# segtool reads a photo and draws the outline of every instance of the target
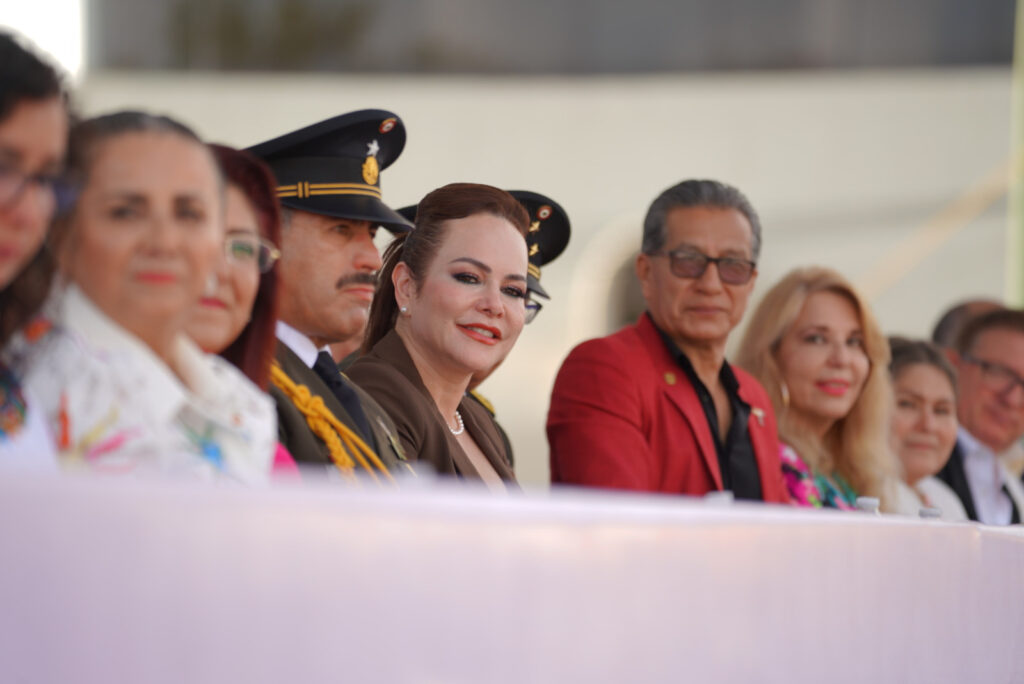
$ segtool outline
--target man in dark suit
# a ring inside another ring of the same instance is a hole
[[[1020,523],[1024,514],[1024,486],[1011,469],[1019,466],[1024,459],[1020,440],[1024,433],[1024,310],[997,309],[970,319],[963,328],[951,355],[958,372],[958,417],[960,424],[957,443],[949,460],[937,476],[950,486],[959,497],[969,518],[988,524]]]
[[[739,499],[787,502],[789,497],[783,482],[774,414],[767,393],[753,377],[727,363],[724,354],[727,337],[741,319],[755,281],[761,227],[751,204],[737,189],[715,181],[689,180],[665,190],[652,204],[645,219],[642,250],[635,265],[648,309],[636,324],[607,337],[586,342],[572,350],[555,380],[547,425],[553,483],[698,495],[717,490],[729,490]]]
[[[381,201],[380,172],[397,158],[405,145],[405,127],[395,114],[380,110],[365,110],[334,117],[254,146],[248,150],[266,161],[276,176],[283,211],[281,257],[278,267],[281,278],[276,362],[271,391],[278,408],[280,440],[298,462],[338,467],[348,477],[359,471],[380,480],[389,479],[396,468],[404,468],[401,450],[392,421],[376,402],[339,372],[326,350],[329,343],[362,338],[381,260],[373,239],[380,224],[395,233],[410,230],[410,224]]]

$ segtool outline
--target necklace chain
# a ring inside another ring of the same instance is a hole
[[[460,435],[464,432],[465,428],[464,422],[459,411],[455,410],[455,417],[458,428],[454,429],[449,425],[448,428],[451,433],[456,436]]]

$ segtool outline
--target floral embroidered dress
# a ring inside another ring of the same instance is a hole
[[[0,468],[53,472],[57,470],[55,449],[41,412],[29,393],[22,386],[13,370],[0,361]]]
[[[24,385],[32,392],[55,441],[62,468],[110,473],[232,480],[245,483],[267,482],[276,448],[276,416],[271,398],[254,386],[238,369],[217,356],[205,355],[184,334],[175,339],[171,353],[175,367],[185,383],[143,343],[111,320],[76,287],[71,285],[52,302],[53,331],[32,346]]]
[[[836,508],[842,510],[856,510],[856,494],[852,488],[838,472],[828,475],[814,473],[792,448],[780,442],[780,457],[785,482],[793,503],[797,505],[818,508]]]

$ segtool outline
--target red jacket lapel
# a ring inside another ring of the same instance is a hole
[[[679,410],[688,423],[697,443],[702,458],[718,490],[723,487],[716,449],[707,419],[696,393],[685,372],[671,356],[648,314],[645,313],[637,324],[637,331],[644,346],[650,353],[654,374],[652,379]]]

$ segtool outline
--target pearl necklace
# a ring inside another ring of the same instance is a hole
[[[455,414],[456,421],[458,426],[457,429],[453,429],[450,425],[447,426],[449,430],[452,434],[456,436],[460,435],[464,432],[465,428],[464,422],[459,411],[456,409]]]

